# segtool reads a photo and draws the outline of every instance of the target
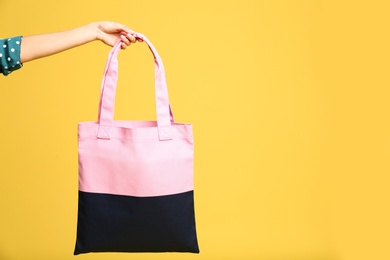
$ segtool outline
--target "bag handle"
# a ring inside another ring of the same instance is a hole
[[[118,76],[118,61],[117,57],[121,47],[121,41],[118,41],[109,53],[102,82],[100,100],[98,114],[98,123],[99,125],[97,137],[101,139],[110,139],[110,128],[112,127],[114,115],[114,108],[116,88]],[[172,110],[169,101],[164,67],[161,58],[153,45],[145,36],[140,33],[136,33],[135,37],[144,41],[148,46],[154,56],[155,70],[155,90],[156,108],[158,132],[160,141],[172,139],[170,128],[174,120]]]

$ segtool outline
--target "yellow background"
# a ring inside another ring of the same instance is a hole
[[[389,38],[390,8],[386,1],[298,1],[224,0],[168,1],[115,0],[21,1],[0,0],[1,37],[36,34],[72,28],[94,21],[109,20],[121,22],[149,37],[158,50],[165,64],[171,101],[177,121],[193,123],[196,143],[195,182],[195,198],[198,236],[201,254],[89,254],[76,257],[82,259],[218,259],[309,260],[389,260],[390,228],[389,222],[390,122]],[[77,216],[77,122],[96,120],[101,78],[109,48],[98,41],[58,55],[28,63],[20,70],[7,77],[0,77],[0,177],[0,260],[73,259]],[[120,69],[115,118],[120,119],[154,119],[153,64],[151,55],[145,44],[137,43],[120,54]]]

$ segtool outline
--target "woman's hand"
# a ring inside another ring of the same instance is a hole
[[[121,49],[124,49],[132,43],[134,43],[138,40],[139,41],[143,41],[135,38],[134,34],[135,32],[130,29],[126,26],[119,23],[106,21],[94,23],[93,22],[92,26],[96,26],[97,33],[96,34],[96,39],[97,39],[110,46],[114,46],[119,39],[119,36],[122,41]]]

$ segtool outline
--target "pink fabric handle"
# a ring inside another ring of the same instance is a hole
[[[99,127],[97,137],[103,139],[110,139],[110,130],[113,124],[114,112],[115,97],[118,74],[118,63],[117,56],[121,48],[121,41],[118,41],[109,54],[106,65],[102,83],[98,117]],[[174,122],[172,110],[170,106],[164,68],[163,63],[157,51],[150,41],[143,35],[139,33],[136,33],[136,38],[141,39],[148,45],[154,57],[155,67],[155,91],[156,105],[157,123],[159,135],[159,140],[171,140],[172,138],[170,126]]]

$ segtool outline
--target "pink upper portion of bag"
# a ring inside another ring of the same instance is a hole
[[[118,65],[117,56],[120,49],[120,41],[115,45],[108,57],[102,84],[98,118],[98,122],[87,122],[79,123],[79,191],[134,196],[160,196],[180,193],[193,190],[193,140],[192,125],[186,124],[174,123],[173,115],[170,107],[163,63],[155,48],[146,37],[137,33],[137,37],[143,39],[148,45],[154,56],[155,66],[155,84],[157,121],[113,121],[115,96],[118,73]]]

